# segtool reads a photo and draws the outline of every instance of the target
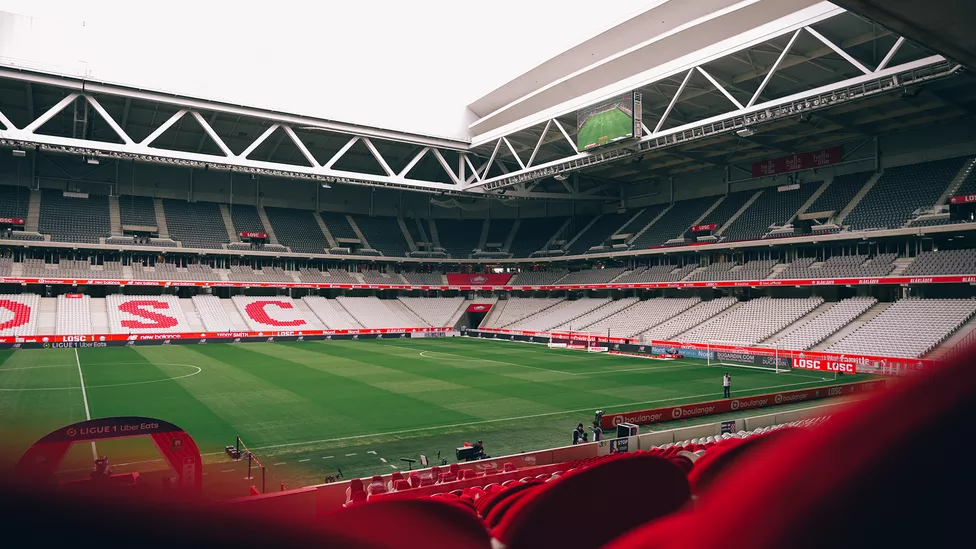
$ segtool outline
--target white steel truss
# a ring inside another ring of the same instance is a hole
[[[669,103],[652,129],[645,125],[641,139],[593,151],[579,151],[573,137],[556,116],[545,121],[536,141],[525,145],[525,137],[515,138],[516,130],[495,139],[490,150],[466,143],[343,124],[335,122],[127,88],[0,68],[0,78],[61,89],[66,96],[43,112],[34,112],[33,102],[28,105],[31,121],[18,128],[0,111],[0,146],[41,150],[80,155],[135,160],[197,168],[206,168],[321,182],[376,186],[443,194],[498,195],[506,189],[505,197],[607,201],[606,184],[582,192],[577,185],[544,192],[534,190],[541,180],[629,157],[755,126],[786,117],[814,111],[954,74],[961,67],[937,55],[891,65],[906,40],[899,37],[876,68],[871,69],[809,25],[785,33],[790,38],[766,71],[760,84],[745,104],[734,96],[735,85],[724,85],[702,63],[667,74],[651,85]],[[774,75],[790,80],[782,71],[800,61],[788,58],[797,39],[806,32],[858,70],[859,76],[764,102],[763,94]],[[122,143],[38,133],[45,124],[77,102],[86,102],[103,120]],[[728,102],[727,111],[701,120],[666,128],[666,123],[683,101],[693,105],[689,84],[695,74],[705,78]],[[217,113],[248,117],[268,125],[237,155],[223,140],[203,113]],[[145,101],[173,106],[176,111],[138,143],[125,131],[130,101]],[[158,139],[189,115],[204,131],[196,152],[186,152],[154,146]],[[295,146],[305,166],[251,158],[257,149],[279,131]],[[329,132],[346,136],[345,144],[324,161],[317,158],[296,130]],[[383,173],[377,174],[337,169],[336,165],[358,144],[364,147]],[[395,169],[373,139],[412,146],[406,166]],[[101,96],[125,97],[125,112],[119,121],[98,101]],[[423,162],[443,170],[444,181],[408,177]],[[669,95],[662,92],[661,81],[679,77],[682,83]],[[201,153],[206,137],[215,144],[219,154]],[[747,51],[727,54],[732,59],[750,58]],[[457,155],[457,164],[452,166],[444,151]],[[553,145],[569,154],[552,155]]]

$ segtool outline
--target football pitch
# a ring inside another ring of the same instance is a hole
[[[602,145],[600,139],[606,137],[610,143],[615,139],[624,136],[631,135],[633,131],[633,119],[620,110],[615,109],[591,116],[579,130],[577,139],[580,150],[592,145]]]
[[[0,352],[0,469],[8,472],[32,442],[59,427],[91,417],[146,416],[169,421],[185,429],[196,440],[205,462],[204,486],[213,485],[221,476],[241,480],[241,464],[232,464],[222,450],[240,436],[278,482],[291,488],[318,483],[341,468],[346,478],[388,472],[408,466],[399,459],[442,456],[453,462],[454,447],[483,438],[487,454],[497,456],[568,445],[576,423],[591,424],[594,410],[625,411],[720,399],[722,370],[698,360],[661,361],[547,348],[541,345],[464,338],[355,341],[114,347],[93,349],[60,349]],[[83,475],[91,468],[93,452],[108,456],[115,471],[164,469],[150,441],[141,439],[99,442],[96,448],[76,443],[61,469]],[[733,397],[836,383],[811,371],[778,373],[737,367],[733,372]],[[847,376],[844,381],[856,381],[864,376]],[[673,422],[666,429],[688,424]]]

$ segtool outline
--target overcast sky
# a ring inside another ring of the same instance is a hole
[[[0,61],[40,65],[70,73],[85,68],[97,79],[397,129],[450,136],[462,135],[464,106],[545,60],[653,4],[656,0],[342,0],[278,0],[272,1],[234,0],[0,0],[0,10],[35,17],[29,29],[0,28]]]

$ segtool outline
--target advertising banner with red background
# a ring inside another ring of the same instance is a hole
[[[450,273],[447,276],[449,285],[454,286],[464,285],[479,286],[485,285],[494,286],[502,286],[509,283],[513,275],[508,273],[474,274]]]
[[[268,234],[261,232],[238,232],[239,237],[243,238],[266,239],[268,238]]]
[[[605,414],[602,419],[602,428],[611,429],[622,423],[631,423],[640,425],[707,416],[745,410],[764,408],[772,406],[866,393],[885,388],[885,380],[872,381],[789,391],[684,405],[628,412]]]
[[[972,203],[976,202],[976,194],[972,194],[970,195],[965,195],[955,196],[950,199],[950,204],[961,204]]]
[[[715,230],[718,225],[713,223],[711,224],[697,225],[690,227],[690,232],[696,233],[701,232],[707,232]]]
[[[491,309],[492,305],[485,303],[480,304],[473,304],[468,306],[467,312],[472,313],[486,313]]]
[[[842,147],[838,146],[832,148],[785,156],[752,164],[752,177],[761,177],[827,166],[841,162],[843,151]]]
[[[0,225],[8,225],[21,226],[25,225],[25,220],[22,218],[0,217]]]

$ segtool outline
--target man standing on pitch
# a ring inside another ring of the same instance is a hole
[[[731,379],[730,375],[727,371],[723,377],[722,383],[723,387],[724,398],[730,398],[731,384]]]

